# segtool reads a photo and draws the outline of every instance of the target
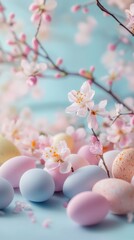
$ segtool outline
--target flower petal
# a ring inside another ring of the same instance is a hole
[[[58,3],[54,0],[50,0],[46,2],[45,5],[45,10],[47,11],[51,11],[56,8],[57,4]]]
[[[66,161],[60,165],[59,171],[62,173],[67,173],[71,171],[71,167],[72,167],[71,163],[67,161]]]
[[[54,162],[52,159],[48,159],[45,163],[45,167],[49,170],[55,169],[55,168],[59,167],[60,164],[58,162]]]

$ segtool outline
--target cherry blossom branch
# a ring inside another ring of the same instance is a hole
[[[126,30],[133,36],[134,36],[134,33],[127,28],[115,15],[108,10],[101,4],[99,0],[96,0],[96,3],[100,10],[111,16],[114,20],[115,18],[115,21],[119,23],[120,27],[121,26]]]
[[[35,34],[35,37],[36,39],[39,32],[41,26],[42,18],[42,12],[41,12],[38,26]]]
[[[51,63],[55,71],[56,70],[57,70],[63,74],[65,74],[61,77],[69,76],[67,75],[73,76],[71,75],[76,76],[77,76],[88,79],[87,77],[83,76],[78,73],[75,73],[69,72],[60,67],[55,64],[55,63],[49,55],[48,53],[41,43],[38,39],[37,37],[41,24],[41,16],[40,19],[37,29],[37,33],[36,31],[35,37],[40,47],[45,54],[45,58]],[[94,77],[91,79],[90,79],[94,85],[98,86],[100,89],[104,91],[112,97],[117,102],[121,104],[130,111],[132,112],[130,113],[134,113],[130,107],[128,106],[117,97],[112,91],[112,89],[107,89],[95,80]],[[89,4],[87,5],[91,4],[91,2],[86,4]],[[94,2],[93,0],[92,4]],[[101,6],[103,7],[102,4]]]
[[[133,113],[129,112],[127,113],[120,113],[116,116],[112,122],[111,126],[114,124],[117,119],[121,116],[127,115],[131,115]]]
[[[99,155],[99,156],[102,160],[103,164],[108,176],[110,179],[110,174],[107,166],[104,159],[103,154]],[[100,142],[97,135],[92,127],[91,130],[97,141]]]
[[[70,72],[56,65],[47,52],[42,45],[38,39],[38,42],[41,48],[46,55],[46,59],[52,64],[54,69],[59,71],[60,72],[64,74],[63,77],[70,76],[74,76],[83,78],[89,80],[88,77],[81,75],[78,73]],[[94,85],[98,86],[99,88],[108,94],[117,102],[121,104],[126,108],[132,113],[134,113],[132,109],[127,105],[113,93],[112,90],[109,90],[96,81],[93,77],[92,79],[90,79]]]
[[[89,80],[95,85],[108,94],[117,102],[121,104],[126,108],[133,114],[134,113],[132,109],[125,103],[113,93],[111,89],[108,90],[108,89],[99,83],[97,82],[93,76],[89,79],[90,78],[86,76],[76,72],[70,72],[57,65],[50,56],[46,50],[38,39],[37,37],[40,29],[41,23],[42,15],[41,13],[40,19],[38,24],[36,34],[35,32],[35,37],[39,45],[41,50],[42,50],[44,54],[40,53],[39,51],[35,51],[29,44],[25,42],[24,44],[32,51],[37,55],[42,57],[48,61],[52,65],[51,70],[57,71],[61,73],[62,75],[60,77],[72,76],[79,77],[84,79]],[[12,34],[13,34],[19,48],[21,53],[22,53],[22,56],[24,56],[23,52],[19,43],[19,39],[18,39],[16,34],[12,29]],[[102,8],[100,9],[104,11],[108,13],[110,12],[102,6],[98,0],[97,2],[97,5]],[[7,22],[6,17],[3,11],[3,16],[6,22]]]
[[[110,173],[104,159],[103,155],[99,156],[101,157],[102,161],[107,173],[109,179],[110,177]]]

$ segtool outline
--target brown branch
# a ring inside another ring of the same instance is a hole
[[[104,159],[103,155],[99,155],[102,160],[103,164],[108,176],[108,178],[110,178],[110,174],[107,166]],[[97,135],[92,127],[91,130],[93,134],[96,138],[98,142],[100,142]]]
[[[104,159],[103,155],[99,156],[101,157],[102,161],[108,176],[108,178],[110,178],[110,174],[107,166]]]
[[[101,4],[99,0],[96,0],[96,3],[100,10],[111,16],[114,20],[115,19],[116,22],[118,22],[118,24],[124,28],[126,30],[133,36],[134,36],[134,33],[127,28],[115,15],[108,10]]]
[[[41,26],[42,20],[42,12],[41,12],[39,21],[37,29],[35,35],[36,40]]]

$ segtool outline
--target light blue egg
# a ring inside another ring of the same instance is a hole
[[[93,187],[96,182],[102,179],[107,178],[107,174],[106,173],[103,169],[98,166],[92,165],[88,166],[86,166],[81,168],[77,170],[66,179],[63,186],[63,191],[64,195],[68,197],[70,199],[77,194],[81,192],[87,191],[91,191]]]
[[[14,190],[11,184],[5,179],[1,177],[0,178],[0,209],[4,209],[5,208],[10,204],[13,199],[14,195]]]
[[[20,185],[19,183],[21,193],[26,199],[35,202],[42,202],[47,200],[53,195],[55,188],[54,180],[53,179],[49,173],[41,169],[32,169],[27,171],[23,174],[23,175],[20,180]]]

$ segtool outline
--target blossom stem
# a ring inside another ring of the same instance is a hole
[[[62,72],[62,77],[72,76],[79,77],[84,79],[89,80],[88,77],[78,74],[80,73],[74,72],[70,72],[57,65],[56,64],[50,56],[39,40],[38,41],[37,35],[38,35],[41,24],[42,18],[42,14],[41,14],[39,23],[38,24],[37,29],[35,35],[36,40],[37,40],[41,50],[42,50],[44,54],[40,53],[39,51],[35,51],[29,44],[25,42],[24,44],[29,47],[30,50],[35,53],[39,56],[40,56],[45,59],[49,61],[48,62],[52,64],[52,66],[51,70],[55,70],[60,72],[61,74]],[[114,94],[110,88],[109,90],[99,83],[93,78],[91,80],[94,85],[95,85],[108,94],[117,102],[121,104],[133,114],[134,112],[130,107]],[[133,33],[122,24],[115,16],[106,9],[103,6],[100,2],[99,0],[96,0],[97,6],[103,11],[109,14],[110,15],[121,25],[133,35]],[[14,36],[21,53],[23,53],[21,46],[19,43],[19,39],[18,39],[16,34],[12,29],[12,33]],[[3,11],[2,13],[5,20],[6,23],[7,21],[6,17]],[[1,1],[0,0],[0,5],[2,5]],[[93,3],[93,1],[89,3]],[[88,2],[87,4],[89,4]]]
[[[43,46],[37,38],[37,40],[39,45],[42,50],[45,54],[45,56],[44,56],[52,65],[55,71],[56,70],[62,73],[63,73],[63,77],[70,76],[74,76],[83,78],[88,80],[89,79],[85,76],[81,75],[78,73],[72,72],[68,72],[70,71],[65,70],[62,68],[56,65],[52,59],[49,55],[46,50]],[[109,90],[99,83],[93,78],[92,81],[92,83],[98,87],[102,90],[106,92],[107,94],[111,95],[112,98],[117,102],[121,104],[132,113],[134,113],[132,109],[119,98],[113,93],[111,89]]]
[[[41,25],[42,19],[42,12],[41,12],[39,21],[37,29],[35,34],[35,38],[37,38]]]
[[[108,178],[110,178],[110,174],[107,166],[104,159],[103,155],[99,156],[101,157],[102,161],[108,176]]]
[[[114,20],[115,18],[115,21],[119,23],[120,27],[121,26],[126,30],[133,36],[134,36],[134,33],[127,28],[115,15],[108,10],[101,4],[99,0],[96,0],[96,3],[100,10],[111,16]]]
[[[112,126],[117,119],[121,116],[127,115],[131,115],[133,113],[129,112],[126,112],[128,113],[119,113],[113,120],[111,126]]]
[[[101,158],[106,171],[109,178],[110,178],[110,174],[107,166],[104,159],[103,155],[100,155],[100,159]],[[97,141],[99,141],[98,137],[93,128],[91,128],[91,130],[94,136],[96,137]]]

